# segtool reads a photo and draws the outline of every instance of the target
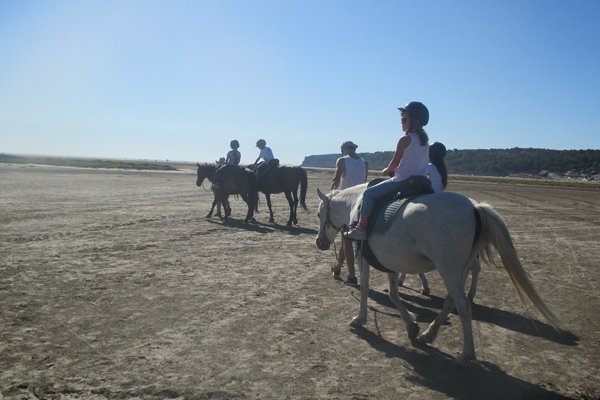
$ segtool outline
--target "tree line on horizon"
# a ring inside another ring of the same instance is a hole
[[[563,175],[570,171],[574,171],[579,174],[594,175],[600,173],[600,150],[553,150],[516,147],[509,149],[448,150],[445,159],[449,174],[468,175],[507,176],[513,174],[528,174],[535,175],[547,173],[555,173]],[[393,151],[366,153],[356,153],[367,161],[371,170],[382,170],[387,167],[394,154]],[[301,167],[329,168],[335,168],[336,161],[342,154],[334,154],[316,155],[306,156]]]

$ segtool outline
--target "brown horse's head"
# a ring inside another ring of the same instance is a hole
[[[216,169],[216,165],[214,164],[210,164],[206,163],[202,164],[197,163],[198,168],[197,173],[197,183],[196,181],[197,186],[201,186],[205,178],[212,182],[214,178],[214,176]]]

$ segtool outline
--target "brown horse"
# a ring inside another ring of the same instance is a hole
[[[308,209],[305,203],[307,188],[307,175],[304,169],[298,166],[286,165],[278,165],[271,168],[264,175],[260,177],[259,190],[265,194],[270,214],[269,222],[273,223],[274,221],[270,197],[271,194],[284,193],[289,204],[290,210],[290,214],[287,226],[298,223],[297,216],[297,208],[299,203],[306,211]],[[298,198],[298,186],[300,186],[300,201]]]
[[[243,222],[246,223],[254,221],[253,215],[258,206],[258,192],[255,174],[251,171],[239,166],[226,166],[225,168],[233,169],[225,181],[221,183],[220,188],[215,190],[216,195],[210,211],[206,218],[210,218],[217,203],[220,200],[225,211],[225,220],[231,215],[231,209],[228,201],[224,196],[235,194],[239,194],[248,206],[248,212]],[[197,186],[201,186],[205,178],[213,183],[215,172],[218,166],[215,164],[201,164],[197,163],[198,168],[197,173]]]

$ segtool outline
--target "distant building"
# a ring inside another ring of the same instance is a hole
[[[553,172],[549,172],[547,175],[548,178],[553,179],[560,179],[561,177],[561,175],[557,173]]]

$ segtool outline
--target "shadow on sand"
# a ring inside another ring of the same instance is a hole
[[[400,346],[388,341],[367,329],[357,328],[350,331],[364,340],[376,350],[383,353],[390,359],[396,359],[407,367],[406,380],[415,384],[443,394],[450,398],[462,400],[481,399],[566,399],[568,398],[507,374],[497,366],[488,362],[474,362],[466,369],[450,367],[453,357],[433,347],[426,345],[420,346]]]
[[[205,220],[211,223],[218,224],[254,232],[265,233],[271,233],[275,231],[281,231],[286,232],[291,235],[302,235],[306,234],[313,235],[318,235],[318,230],[310,228],[295,226],[280,225],[276,223],[269,223],[267,224],[255,221],[247,224],[243,223],[243,220],[229,217],[227,220],[221,218],[217,219],[207,219]]]
[[[494,324],[505,329],[535,337],[541,337],[552,342],[569,346],[578,346],[579,336],[569,332],[559,332],[550,325],[535,318],[527,318],[515,313],[480,305],[475,302],[472,306],[472,319],[476,321]],[[444,303],[444,298],[432,295],[425,296],[408,294],[401,292],[400,297],[406,309],[416,315],[416,321],[429,324],[436,318]],[[384,314],[400,317],[388,294],[369,290],[369,298],[378,304],[393,309]],[[353,296],[359,303],[360,299],[359,292],[354,292]],[[373,311],[378,312],[383,311],[368,307]],[[457,316],[456,309],[451,313]],[[447,319],[443,325],[449,324]],[[415,289],[407,289],[415,292]],[[457,323],[461,322],[457,319]]]

